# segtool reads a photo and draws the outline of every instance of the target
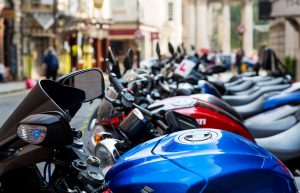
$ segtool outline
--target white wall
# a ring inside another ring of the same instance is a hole
[[[149,32],[144,34],[145,38],[145,42],[144,46],[145,52],[146,59],[152,55],[155,41],[151,42],[150,36],[150,31],[155,32],[159,32],[159,36],[160,40],[162,54],[167,53],[167,42],[170,41],[176,46],[182,42],[182,0],[111,0],[111,15],[113,23],[132,23],[137,21],[137,1],[139,1],[139,18],[142,30],[148,30]],[[168,3],[173,1],[173,20],[171,21],[168,20]]]
[[[112,12],[111,10],[112,16],[112,21],[117,23],[124,22],[132,22],[137,20],[137,5],[136,0],[111,0],[111,6]]]

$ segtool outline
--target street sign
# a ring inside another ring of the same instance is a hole
[[[246,30],[246,27],[242,24],[240,24],[237,28],[237,30],[236,28],[237,33],[242,34],[244,34]]]
[[[135,31],[134,34],[135,39],[143,39],[144,35],[142,31],[142,30],[139,29]]]
[[[158,39],[159,39],[159,33],[157,32],[151,32],[150,36],[151,34],[151,41]]]

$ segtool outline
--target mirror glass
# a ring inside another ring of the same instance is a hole
[[[85,96],[86,96],[85,102],[90,101],[94,99],[104,95],[104,88],[105,86],[103,76],[101,72],[95,69],[92,70],[86,71],[85,71],[70,77],[69,77],[64,81],[64,85],[67,85],[72,87],[77,88],[85,92]]]

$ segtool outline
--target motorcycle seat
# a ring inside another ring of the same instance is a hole
[[[251,80],[257,82],[261,82],[268,81],[273,79],[273,77],[267,76],[255,76],[251,77],[242,77],[243,80]]]
[[[260,138],[256,139],[257,144],[261,146],[269,151],[282,161],[286,161],[294,159],[299,157],[300,155],[300,144],[299,135],[300,127],[300,123],[298,123],[289,129],[276,135],[270,136],[271,137]]]
[[[261,88],[258,86],[255,86],[251,87],[251,88],[244,91],[236,92],[232,94],[236,95],[248,95],[255,92],[259,90]]]
[[[284,79],[280,77],[281,78],[277,78],[267,81],[259,82],[255,83],[259,86],[263,86],[274,85],[278,84],[283,83]]]
[[[259,113],[263,110],[263,106],[264,100],[265,100],[263,96],[262,96],[248,104],[240,106],[235,106],[233,107],[244,119],[249,117],[255,114]]]
[[[224,101],[231,105],[236,106],[245,105],[250,103],[257,99],[259,97],[266,93],[273,91],[281,91],[290,87],[290,85],[288,84],[283,84],[279,85],[272,85],[263,87],[256,91],[251,94],[247,95],[233,95],[235,96],[229,95],[225,95],[222,97]]]
[[[242,79],[236,79],[238,80],[233,80],[235,81],[225,83],[225,87],[229,87],[237,85],[245,81]]]
[[[254,82],[249,80],[245,81],[239,84],[234,86],[226,87],[226,90],[231,93],[234,92],[244,91],[245,90],[253,86],[254,84]]]
[[[254,122],[245,121],[245,125],[254,138],[258,138],[269,137],[277,134],[287,130],[294,126],[297,122],[297,120],[295,116],[291,115],[284,118],[270,122],[260,122],[252,121]]]

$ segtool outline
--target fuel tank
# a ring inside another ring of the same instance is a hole
[[[252,136],[247,129],[243,124],[240,117],[239,117],[238,113],[223,101],[212,95],[206,94],[196,94],[198,95],[185,96],[181,96],[168,98],[152,104],[147,108],[154,113],[159,113],[163,114],[168,111],[171,110],[176,112],[187,116],[192,117],[198,121],[199,127],[213,128],[220,129],[232,132],[240,135],[254,141]]]
[[[222,130],[210,129],[194,129],[177,132],[148,141],[134,148],[122,156],[118,161],[115,166],[111,168],[105,177],[110,190],[115,193],[123,192],[138,193],[164,193],[168,192],[177,193],[248,193],[260,192],[269,193],[293,193],[297,192],[293,178],[287,168],[277,159],[265,150],[257,145],[253,142],[233,133]]]

